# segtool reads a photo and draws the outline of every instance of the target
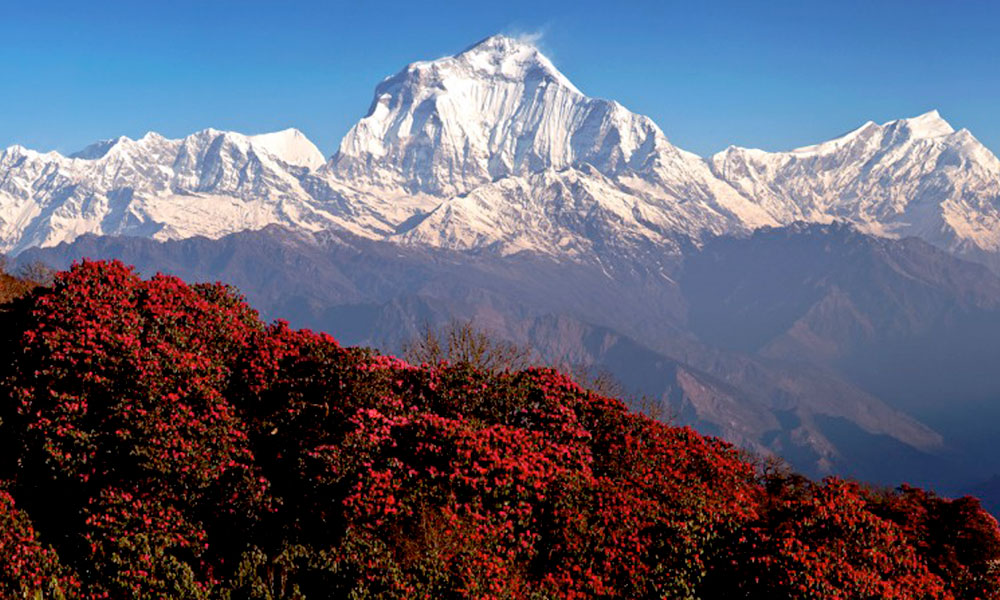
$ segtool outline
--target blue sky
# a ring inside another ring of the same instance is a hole
[[[966,127],[995,152],[1000,151],[1000,2],[982,1],[672,2],[506,1],[477,4],[469,2],[166,2],[39,2],[0,6],[0,115],[0,147],[16,143],[43,150],[73,151],[95,140],[124,134],[136,138],[150,129],[175,138],[206,127],[255,133],[296,126],[331,154],[345,131],[367,111],[375,83],[410,62],[452,54],[492,33],[542,33],[540,46],[585,94],[616,99],[632,110],[652,116],[676,145],[704,155],[734,144],[778,151],[838,136],[870,119],[880,122],[936,109],[957,128]]]

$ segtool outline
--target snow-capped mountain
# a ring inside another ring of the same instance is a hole
[[[453,57],[410,65],[378,86],[369,113],[346,135],[333,159],[317,176],[325,180],[333,197],[363,188],[370,198],[349,198],[378,215],[383,229],[354,228],[355,233],[386,236],[404,242],[467,250],[489,249],[503,253],[524,251],[580,257],[593,254],[597,248],[642,243],[671,246],[678,236],[698,237],[706,232],[717,233],[776,223],[750,201],[716,178],[704,159],[674,147],[655,123],[615,102],[585,96],[533,46],[504,36],[492,36]],[[377,205],[385,197],[393,198],[392,207],[409,206],[412,212],[395,220]],[[411,204],[410,198],[419,198],[421,205]]]
[[[766,211],[774,220],[787,223],[797,220],[820,222],[837,219],[848,221],[873,234],[894,237],[915,236],[961,254],[979,252],[994,253],[1000,250],[1000,161],[966,129],[955,131],[935,110],[914,118],[897,120],[879,126],[871,121],[840,138],[791,151],[770,153],[757,150],[732,147],[710,158],[715,173]]]
[[[54,245],[86,233],[176,239],[200,235],[213,237],[281,222],[292,227],[316,229],[328,226],[329,218],[316,208],[297,176],[324,162],[323,156],[303,134],[293,129],[255,137],[208,129],[175,141],[151,132],[136,141],[125,137],[97,143],[67,158],[55,152],[39,153],[16,145],[0,152],[0,250],[16,253],[28,247]]]
[[[731,148],[707,160],[673,146],[655,123],[615,102],[586,96],[531,44],[495,35],[450,58],[414,63],[378,85],[369,112],[351,129],[329,161],[297,130],[250,136],[209,129],[175,141],[151,133],[138,140],[122,138],[100,142],[70,156],[37,153],[14,145],[0,153],[0,250],[16,253],[33,246],[50,246],[85,233],[179,239],[200,235],[211,237],[278,224],[298,231],[343,230],[369,238],[461,250],[509,254],[523,251],[599,262],[605,252],[638,258],[675,251],[680,239],[741,232],[799,221],[848,220],[873,233],[889,236],[915,235],[956,252],[981,259],[1000,255],[1000,162],[966,130],[954,131],[936,112],[879,126],[871,122],[839,139],[785,153]]]
[[[461,195],[485,184],[504,178],[589,163],[607,176],[628,169],[645,170],[668,145],[660,129],[649,119],[626,110],[619,103],[586,97],[535,48],[507,37],[493,36],[451,58],[414,63],[377,86],[370,112],[346,134],[330,168],[345,179],[397,184],[412,191],[423,191],[443,196]]]

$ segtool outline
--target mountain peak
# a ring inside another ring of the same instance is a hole
[[[954,134],[955,131],[949,123],[942,118],[937,110],[932,110],[915,117],[893,120],[879,125],[870,120],[859,127],[838,137],[816,144],[793,149],[788,153],[800,156],[826,154],[841,151],[859,141],[863,143],[887,134],[892,134],[889,139],[896,143],[902,143],[911,140],[930,139]],[[735,148],[736,152],[746,152],[750,149]],[[724,156],[724,152],[733,152],[734,150],[727,149],[716,156]]]
[[[291,165],[305,167],[309,169],[315,169],[325,164],[325,158],[321,151],[299,130],[294,128],[289,128],[275,132],[249,136],[251,143],[254,147],[263,149],[272,155]]]
[[[484,39],[474,44],[448,60],[459,61],[471,67],[477,75],[496,76],[510,78],[540,77],[580,93],[568,78],[564,76],[529,38],[516,38],[499,34]]]
[[[512,175],[521,175],[589,163],[605,174],[650,163],[649,157],[666,139],[650,119],[629,112],[616,103],[584,96],[532,43],[496,34],[451,57],[414,63],[380,83],[368,113],[347,133],[330,165],[334,173],[345,179],[370,178],[380,185],[390,182],[409,191],[443,195],[459,195],[477,186]]]
[[[524,56],[538,53],[537,47],[530,41],[525,38],[517,38],[501,34],[495,34],[474,43],[455,55],[455,57],[471,56],[475,55],[512,56],[519,55]]]
[[[483,39],[469,46],[458,54],[463,54],[474,51],[493,51],[508,52],[527,48],[534,49],[536,46],[525,38],[518,38],[502,34],[494,34]]]
[[[90,160],[95,160],[104,157],[113,148],[119,144],[131,141],[129,137],[123,136],[99,141],[89,145],[80,151],[70,154],[67,158]]]
[[[906,119],[899,120],[898,122],[906,127],[913,138],[920,139],[938,137],[951,134],[955,132],[952,126],[942,118],[938,110],[932,110],[918,116]],[[885,125],[890,125],[893,123],[888,123]]]

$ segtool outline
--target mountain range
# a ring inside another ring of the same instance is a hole
[[[330,331],[345,341],[397,350],[425,325],[469,318],[504,337],[532,345],[544,360],[609,368],[631,389],[655,397],[678,419],[758,451],[780,454],[809,474],[842,473],[891,484],[904,479],[953,491],[977,485],[1000,473],[1000,460],[983,458],[995,427],[1000,386],[991,373],[1000,351],[1000,254],[1000,161],[966,130],[955,131],[936,111],[879,125],[872,122],[831,141],[782,153],[731,147],[707,159],[675,147],[655,123],[613,101],[586,97],[531,44],[495,35],[450,58],[414,63],[378,84],[371,106],[329,159],[295,129],[256,136],[207,129],[176,141],[153,134],[100,142],[70,156],[11,147],[0,153],[0,248],[24,263],[39,260],[61,267],[82,256],[122,258],[146,273],[169,270],[190,280],[221,279],[236,284],[267,315]]]
[[[613,101],[586,97],[532,45],[495,35],[450,58],[414,63],[379,84],[368,113],[348,133],[329,160],[297,129],[251,136],[208,129],[174,141],[151,132],[137,140],[122,138],[100,142],[67,157],[12,146],[0,155],[0,249],[9,253],[71,241],[81,234],[142,236],[160,240],[220,236],[276,224],[311,233],[333,228],[402,244],[510,254],[523,251],[588,261],[608,251],[630,256],[650,247],[676,252],[680,241],[793,223],[847,221],[867,232],[888,237],[915,236],[957,254],[992,264],[1000,248],[1000,161],[966,130],[955,131],[936,111],[880,125],[869,123],[835,140],[783,153],[732,147],[707,159],[674,147],[656,124]]]

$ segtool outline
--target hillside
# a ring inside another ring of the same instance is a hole
[[[485,372],[467,364],[412,365],[365,349],[344,347],[327,335],[264,322],[232,289],[220,284],[190,286],[167,275],[144,280],[119,262],[83,262],[12,304],[0,322],[0,395],[0,551],[10,559],[0,564],[0,593],[3,597],[164,598],[492,597],[497,598],[1000,598],[1000,530],[972,497],[948,501],[914,488],[879,490],[835,478],[815,483],[753,460],[724,442],[629,413],[619,401],[589,393],[556,371]]]
[[[287,318],[293,326],[336,332],[339,340],[397,352],[427,324],[439,327],[454,319],[473,322],[505,339],[534,348],[546,364],[577,364],[612,371],[630,390],[659,400],[680,422],[757,452],[778,454],[808,476],[843,475],[889,485],[907,481],[952,494],[963,494],[1000,471],[991,449],[997,422],[992,400],[999,391],[990,360],[1000,349],[1000,279],[985,269],[956,258],[921,241],[875,238],[845,225],[798,225],[737,237],[720,237],[684,250],[680,264],[665,272],[629,262],[608,262],[599,266],[567,263],[525,253],[503,257],[397,245],[331,232],[311,238],[275,228],[211,240],[202,238],[165,242],[140,239],[83,236],[72,244],[24,252],[17,261],[41,261],[63,269],[83,257],[121,259],[147,276],[162,270],[188,281],[221,280],[235,284],[268,319]]]

